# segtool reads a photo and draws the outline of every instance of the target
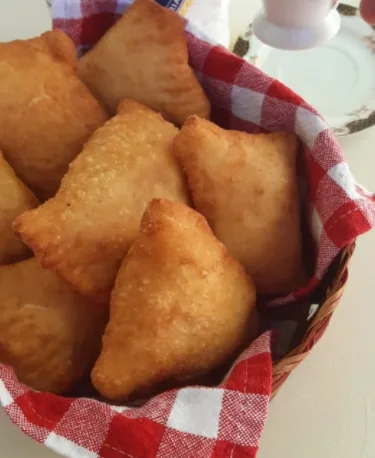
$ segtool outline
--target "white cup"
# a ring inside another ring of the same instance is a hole
[[[336,10],[339,0],[262,0],[263,9],[256,18],[254,24],[254,32],[259,39],[269,45],[277,48],[294,50],[311,48],[320,44],[331,38],[338,32],[340,25],[340,17]]]

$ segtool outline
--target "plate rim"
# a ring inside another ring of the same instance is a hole
[[[335,134],[337,136],[343,136],[348,135],[365,130],[375,125],[375,106],[370,113],[364,117],[361,117],[359,113],[357,117],[340,126],[331,126],[329,122],[327,123]],[[245,59],[251,50],[251,41],[253,36],[252,23],[250,23],[242,34],[240,34],[235,43],[232,52],[238,56],[244,59],[251,64],[256,65],[256,56],[249,56],[248,59]],[[344,17],[360,17],[359,8],[344,3],[340,3],[337,9],[340,15]],[[368,36],[371,43],[375,62],[375,26],[368,25],[369,28],[373,30],[373,34]],[[375,103],[375,87],[374,89],[374,105]]]

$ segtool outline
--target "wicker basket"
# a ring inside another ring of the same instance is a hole
[[[126,456],[142,456],[166,458],[179,456],[254,457],[258,448],[267,412],[271,374],[270,333],[266,332],[238,361],[221,386],[206,388],[191,386],[175,392],[166,391],[142,406],[112,406],[86,397],[69,398],[34,392],[18,383],[10,368],[0,366],[0,395],[2,381],[4,386],[2,403],[11,419],[34,439],[67,456],[84,456],[86,449],[90,455],[111,457]],[[331,228],[328,220],[341,223],[335,227],[335,234],[324,232],[327,237],[334,236],[328,246],[317,231],[311,242],[307,239],[306,254],[315,249],[317,255],[316,270],[307,269],[312,279],[304,289],[279,303],[260,304],[265,330],[271,328],[273,322],[281,328],[291,320],[294,327],[292,342],[277,348],[274,354],[272,381],[272,398],[277,393],[290,374],[307,355],[323,334],[342,295],[347,278],[347,266],[354,249],[353,240],[374,225],[375,209],[367,194],[360,195],[362,224],[344,216],[351,215],[358,202],[337,193],[348,183],[354,185],[348,172],[343,173],[348,179],[339,181],[338,187],[320,185],[330,169],[332,159],[341,165],[341,150],[334,137],[318,114],[299,97],[277,81],[271,80],[262,72],[230,53],[214,45],[188,22],[186,28],[191,67],[197,72],[213,106],[212,121],[223,127],[255,133],[266,131],[287,131],[298,133],[306,150],[305,159],[319,155],[320,159],[330,159],[320,164],[323,175],[306,175],[306,184],[319,185],[321,201],[339,203],[336,207],[325,211],[321,221],[325,230]],[[118,14],[120,0],[106,1],[60,0],[61,7],[55,9],[54,26],[70,34],[80,53],[94,44],[115,20]],[[324,262],[319,263],[320,246],[324,255]],[[84,5],[77,14],[76,4]],[[315,204],[315,197],[305,202]],[[198,401],[190,402],[192,393]],[[74,14],[67,8],[72,3]],[[322,142],[316,144],[320,134]]]
[[[322,336],[327,328],[333,313],[339,302],[343,294],[348,277],[348,264],[354,252],[355,246],[355,242],[344,249],[332,265],[323,282],[318,293],[320,297],[320,305],[319,309],[305,333],[300,343],[282,359],[274,362],[273,368],[272,387],[271,399],[275,397],[284,383],[292,372],[302,362]]]

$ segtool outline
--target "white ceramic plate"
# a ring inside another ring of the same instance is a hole
[[[375,31],[359,17],[358,9],[351,6],[340,4],[338,10],[341,16],[342,24],[339,33],[327,43],[317,48],[301,51],[283,51],[272,48],[260,42],[253,34],[251,25],[238,40],[234,48],[234,52],[285,84],[297,93],[318,110],[337,135],[345,135],[363,130],[375,124]]]

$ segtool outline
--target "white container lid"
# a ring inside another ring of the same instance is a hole
[[[313,48],[324,43],[335,36],[338,32],[340,28],[340,16],[334,8],[320,24],[307,27],[286,27],[275,24],[268,20],[263,12],[259,13],[256,17],[253,24],[253,31],[257,38],[264,43],[274,48],[289,50],[300,50]]]

